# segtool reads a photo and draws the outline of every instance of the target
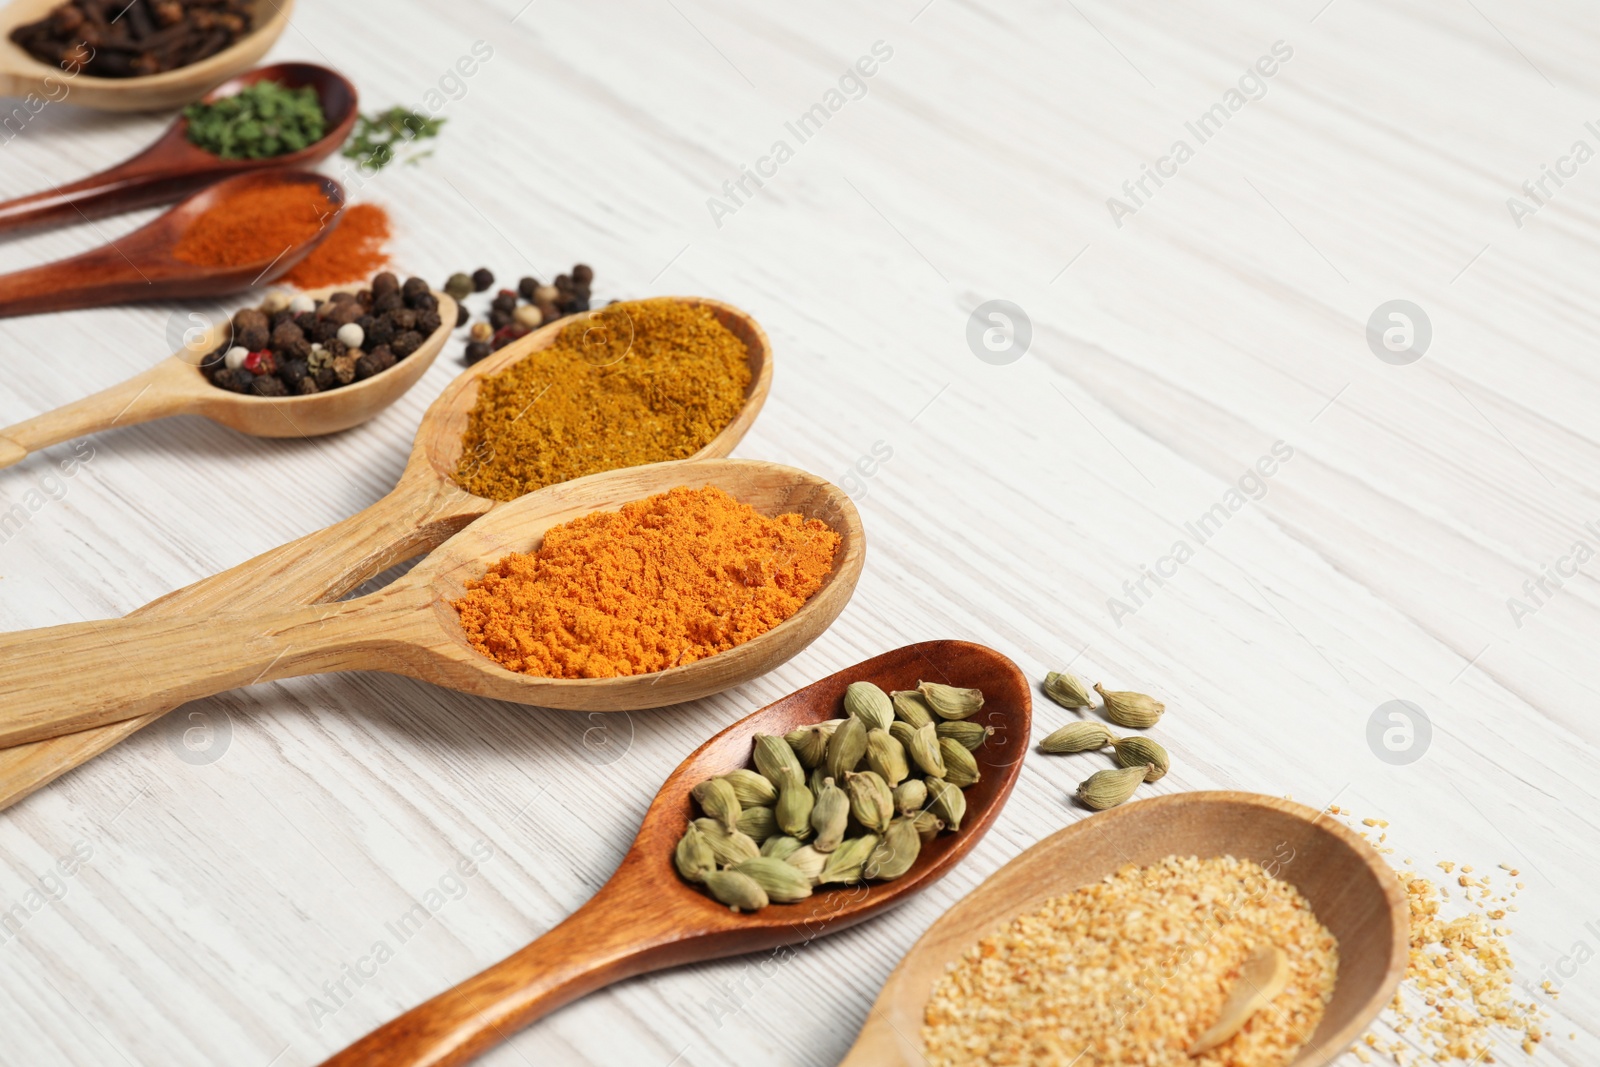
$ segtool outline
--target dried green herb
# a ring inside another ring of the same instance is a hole
[[[344,156],[357,161],[362,168],[371,171],[380,170],[398,158],[398,150],[413,142],[437,137],[446,119],[433,117],[396,105],[383,112],[359,115],[352,135],[340,152]],[[412,151],[405,155],[404,162],[414,164],[431,154],[432,149],[421,152]]]
[[[188,121],[188,139],[201,149],[225,159],[257,159],[270,158],[301,150],[320,140],[326,134],[326,118],[315,89],[311,87],[290,88],[271,80],[263,80],[246,87],[239,92],[211,103],[196,102],[185,109],[184,116]]]

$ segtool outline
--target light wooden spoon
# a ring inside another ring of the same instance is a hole
[[[140,301],[224,296],[274,281],[304,259],[332,230],[346,202],[341,184],[323,175],[304,170],[271,170],[246,173],[224,180],[190,196],[140,228],[79,255],[0,276],[0,318]],[[293,184],[317,185],[328,199],[327,212],[312,235],[294,244],[274,249],[257,261],[234,266],[204,266],[181,260],[174,253],[187,230],[210,208],[245,188]]]
[[[1189,1057],[1199,1056],[1227,1042],[1241,1030],[1254,1014],[1273,1000],[1286,987],[1290,974],[1288,959],[1283,950],[1271,944],[1258,945],[1245,962],[1215,1022],[1195,1040],[1188,1050]]]
[[[257,682],[345,670],[372,670],[405,675],[460,691],[517,703],[598,712],[652,708],[701,698],[743,683],[789,659],[822,633],[848,602],[863,563],[865,546],[858,513],[843,490],[803,470],[752,460],[706,460],[656,464],[606,472],[533,492],[478,520],[437,548],[406,575],[378,592],[336,604],[208,616],[103,620],[0,635],[0,745],[35,740],[93,727]],[[842,537],[831,572],[795,615],[758,637],[708,658],[654,673],[613,678],[553,679],[512,672],[470,646],[451,603],[494,562],[511,552],[535,552],[548,528],[595,511],[609,510],[679,486],[716,486],[767,515],[794,513],[823,520]]]
[[[461,439],[482,380],[551,345],[571,322],[570,318],[548,324],[463,371],[430,406],[422,419],[408,463],[392,492],[351,517],[153,601],[131,614],[140,617],[170,617],[211,612],[252,610],[336,600],[386,569],[432,549],[500,503],[465,491],[452,481],[462,454]],[[51,739],[0,749],[0,808],[4,808],[107,749],[177,705],[146,709],[140,716]],[[774,359],[766,334],[752,316],[734,306],[706,298],[680,297],[682,303],[707,308],[745,344],[752,375],[745,405],[726,427],[691,458],[718,458],[730,454],[754,422],[770,390]]]
[[[339,432],[369,420],[409,390],[426,372],[451,336],[457,319],[457,306],[449,295],[435,291],[442,323],[415,351],[378,375],[341,387],[305,396],[263,397],[224,390],[209,382],[193,362],[216,349],[226,335],[227,323],[215,324],[184,349],[120,384],[0,431],[0,469],[19,462],[32,452],[79,436],[176,415],[198,415],[254,437],[309,437]],[[309,295],[319,297],[360,288],[359,284],[323,288]]]
[[[1249,858],[1298,889],[1339,943],[1339,964],[1333,996],[1318,1027],[1288,1067],[1322,1067],[1342,1055],[1389,1002],[1406,969],[1409,955],[1409,907],[1395,873],[1369,843],[1337,820],[1292,801],[1245,792],[1221,791],[1171,794],[1137,802],[1084,818],[1033,846],[991,876],[928,929],[888,979],[842,1067],[925,1067],[922,1033],[925,1008],[934,985],[976,942],[1019,916],[1037,910],[1045,901],[1095,882],[1129,864],[1149,865],[1170,856]]]
[[[182,106],[200,97],[205,91],[256,64],[288,26],[295,0],[259,0],[253,5],[255,29],[232,46],[201,61],[160,74],[128,78],[93,77],[81,74],[70,76],[64,71],[35,59],[9,40],[13,28],[39,20],[60,4],[61,0],[15,0],[0,11],[0,96],[26,98],[32,93],[38,99],[112,111],[148,111]]]
[[[1027,680],[1010,660],[987,647],[959,641],[934,641],[902,647],[818,681],[741,720],[710,739],[673,771],[646,813],[639,833],[611,879],[572,916],[510,957],[402,1015],[326,1061],[325,1067],[443,1067],[464,1063],[527,1024],[588,993],[625,978],[673,966],[803,942],[847,928],[928,888],[970,852],[996,819],[1016,780],[1030,734],[1031,694]],[[914,688],[921,679],[983,689],[986,701],[978,720],[996,731],[975,753],[983,777],[965,792],[969,810],[959,833],[943,833],[924,846],[909,873],[894,881],[820,891],[800,903],[768,906],[754,913],[734,913],[676,875],[672,852],[693,812],[690,791],[700,781],[749,765],[755,733],[778,734],[841,715],[844,690],[851,681],[873,681],[886,691]]]

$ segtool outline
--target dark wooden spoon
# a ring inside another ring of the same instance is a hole
[[[188,138],[188,121],[180,115],[159,139],[137,155],[113,167],[70,184],[0,203],[0,233],[103,217],[161,203],[169,203],[218,180],[254,170],[307,168],[336,151],[345,141],[358,116],[358,98],[354,85],[332,69],[308,63],[280,63],[251,70],[227,81],[201,98],[205,103],[233,95],[257,81],[272,80],[291,88],[310,86],[316,90],[327,121],[325,136],[305,149],[266,159],[225,160],[192,144]]]
[[[273,170],[241,174],[192,195],[139,229],[81,255],[0,276],[0,317],[22,315],[156,299],[186,299],[221,296],[273,281],[296,265],[331,231],[344,205],[344,190],[337,181],[315,172]],[[317,184],[329,200],[328,215],[309,239],[273,252],[259,261],[232,267],[201,266],[177,259],[173,253],[185,231],[208,209],[244,189],[273,184]]]
[[[438,1067],[465,1063],[523,1026],[588,993],[625,978],[673,966],[808,941],[858,923],[934,884],[971,850],[995,821],[1015,782],[1029,741],[1032,697],[1027,679],[1009,659],[984,646],[958,641],[933,641],[902,647],[820,680],[741,720],[711,738],[672,773],[648,809],[637,837],[610,880],[572,916],[510,957],[400,1016],[326,1061],[324,1067]],[[921,679],[983,689],[987,701],[976,719],[996,731],[975,753],[983,778],[967,790],[968,814],[959,833],[943,833],[924,847],[910,872],[895,881],[829,889],[796,904],[775,904],[753,913],[732,912],[675,874],[671,854],[692,813],[690,791],[698,782],[749,764],[755,733],[778,734],[841,715],[845,687],[855,680],[871,680],[887,691],[913,688]]]

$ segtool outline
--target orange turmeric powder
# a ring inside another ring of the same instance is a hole
[[[513,553],[498,561],[453,604],[472,647],[515,672],[552,678],[594,678],[642,674],[691,663],[747,642],[790,618],[822,586],[842,538],[822,521],[790,513],[768,518],[718,488],[679,488],[625,505],[620,511],[592,513],[546,531],[541,547],[532,554]]]

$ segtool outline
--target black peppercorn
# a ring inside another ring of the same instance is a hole
[[[591,267],[586,264],[580,264],[574,266],[572,273],[573,280],[580,285],[586,287],[592,283],[594,273]]]
[[[430,292],[430,288],[427,282],[419,277],[413,276],[407,279],[401,289],[401,294],[408,302],[417,295]]]
[[[511,290],[501,289],[491,303],[491,309],[513,312],[517,304],[517,294]]]
[[[464,304],[458,302],[457,307],[457,316],[455,326],[457,329],[466,325],[470,317],[470,313]]]
[[[499,308],[495,308],[489,313],[488,320],[492,328],[497,331],[510,323],[513,317],[510,312]]]
[[[280,397],[288,395],[288,390],[283,381],[272,375],[266,374],[255,376],[249,391],[258,396],[269,397]]]
[[[389,346],[397,358],[403,358],[413,353],[422,343],[423,339],[421,334],[413,330],[407,330],[397,334]]]
[[[415,327],[417,314],[414,310],[407,308],[401,308],[387,313],[387,317],[397,332],[411,329]]]
[[[314,380],[320,391],[334,387],[337,381],[337,377],[331,364],[326,364],[314,372]]]
[[[472,341],[465,346],[464,361],[467,365],[472,365],[490,355],[492,351],[490,343],[482,341]]]
[[[442,323],[438,310],[428,310],[419,313],[416,320],[415,327],[421,334],[428,335],[439,329]]]
[[[398,293],[400,286],[399,280],[395,274],[387,270],[376,275],[372,281],[371,290],[375,299],[389,293]]]
[[[494,274],[486,268],[481,267],[472,274],[474,291],[481,292],[486,290],[494,284]]]
[[[304,312],[297,314],[293,322],[298,325],[306,336],[310,336],[318,320],[314,312]]]
[[[356,297],[358,303],[364,308],[370,308],[373,300],[373,292],[369,289],[362,289],[357,292]]]
[[[340,325],[328,319],[320,319],[315,322],[308,334],[311,340],[326,346],[335,339]]]
[[[387,344],[391,341],[397,331],[394,323],[390,317],[386,315],[373,319],[370,325],[364,327],[364,344],[370,348]]]
[[[309,357],[311,346],[310,342],[303,338],[289,344],[281,346],[274,346],[274,350],[279,356],[289,359],[299,359],[303,360]]]
[[[247,378],[253,377],[246,372],[238,371],[223,366],[211,375],[211,380],[214,385],[220,388],[233,391],[238,391],[239,385],[237,381],[238,376],[242,374]]]
[[[398,290],[375,295],[371,311],[375,314],[384,314],[404,307],[404,301]]]
[[[525,276],[519,280],[517,291],[523,300],[531,302],[534,297],[534,293],[539,284],[536,278],[529,276]]]
[[[293,322],[296,314],[286,308],[274,313],[269,320],[269,327],[275,331],[277,327],[286,322]]]
[[[300,380],[294,388],[294,392],[300,395],[310,395],[321,391],[319,388],[315,379],[309,376]]]
[[[419,312],[437,311],[439,305],[436,297],[431,292],[419,295],[408,302],[408,306]]]
[[[286,348],[297,343],[305,340],[305,332],[300,326],[291,321],[286,321],[275,327],[271,334],[270,341],[271,346],[276,349]],[[247,349],[253,346],[246,345]]]
[[[308,362],[302,359],[285,359],[279,364],[278,375],[289,387],[297,386],[299,382],[308,376]]]

